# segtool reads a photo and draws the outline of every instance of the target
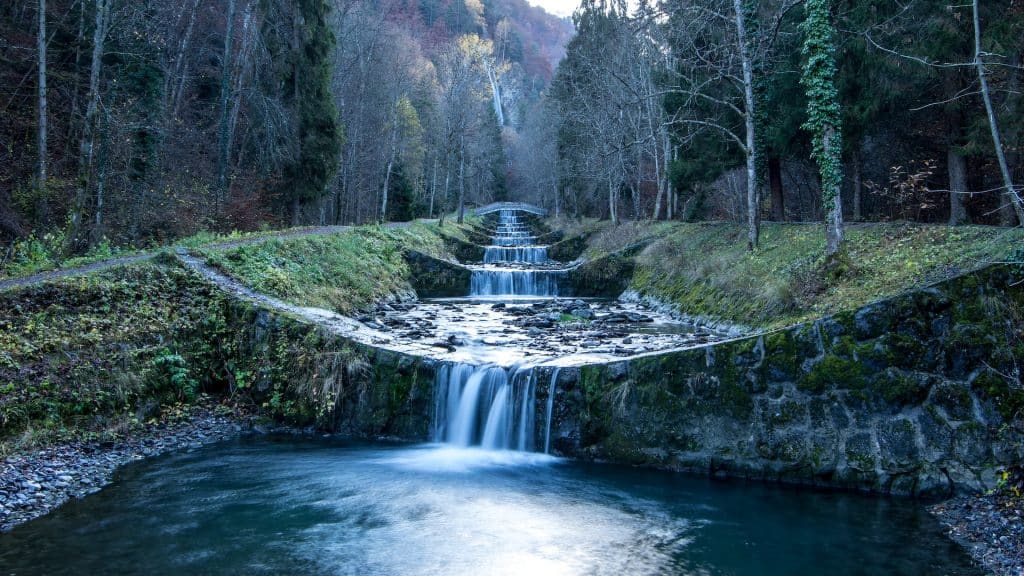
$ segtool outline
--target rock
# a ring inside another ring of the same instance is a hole
[[[595,313],[588,308],[576,308],[569,313],[574,316],[585,320],[589,320],[595,318]]]

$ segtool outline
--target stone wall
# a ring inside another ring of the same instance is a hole
[[[1014,379],[1017,361],[1024,360],[1024,274],[1019,267],[995,266],[933,286],[794,328],[678,352],[562,371],[556,393],[552,435],[554,449],[565,455],[721,475],[911,495],[933,495],[992,487],[998,466],[1024,461],[1024,391]],[[544,389],[537,405],[547,403]]]
[[[243,386],[235,393],[248,394],[272,416],[294,425],[306,425],[359,437],[388,436],[419,439],[428,439],[433,409],[433,363],[418,357],[368,346],[340,335],[327,328],[237,299],[230,299],[225,315],[229,329],[221,334],[221,341],[216,343],[223,356],[225,366]]]
[[[470,293],[471,271],[462,265],[432,257],[417,251],[410,250],[405,253],[405,259],[410,268],[410,274],[409,281],[419,297],[447,297],[464,296]]]

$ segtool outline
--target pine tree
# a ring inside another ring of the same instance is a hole
[[[295,94],[298,123],[298,154],[296,162],[290,167],[287,180],[292,207],[292,224],[299,224],[301,204],[324,196],[328,184],[333,177],[338,167],[342,136],[337,120],[337,112],[331,92],[332,62],[336,39],[328,23],[329,3],[324,0],[296,0],[296,44],[293,48],[295,61],[293,83]]]

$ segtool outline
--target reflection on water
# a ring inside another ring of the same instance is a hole
[[[912,501],[791,490],[737,482],[727,483],[629,468],[580,464],[538,454],[428,446],[359,445],[332,441],[248,439],[144,462],[126,468],[111,487],[0,537],[0,564],[5,574],[427,574],[611,574],[975,574],[964,554],[943,536],[934,521]]]

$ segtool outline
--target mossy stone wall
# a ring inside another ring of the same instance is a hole
[[[373,347],[353,341],[326,328],[274,311],[270,311],[240,300],[232,300],[227,304],[226,317],[232,330],[225,343],[232,372],[244,375],[244,387],[237,392],[248,394],[272,416],[287,423],[363,437],[389,436],[423,440],[428,438],[433,408],[433,364],[421,358]]]
[[[1024,390],[1011,377],[1024,354],[1024,273],[1019,267],[996,266],[853,311],[792,328],[689,350],[564,371],[560,376],[553,427],[555,450],[566,455],[706,473],[901,494],[932,495],[981,490],[994,485],[998,467],[1024,461]]]

